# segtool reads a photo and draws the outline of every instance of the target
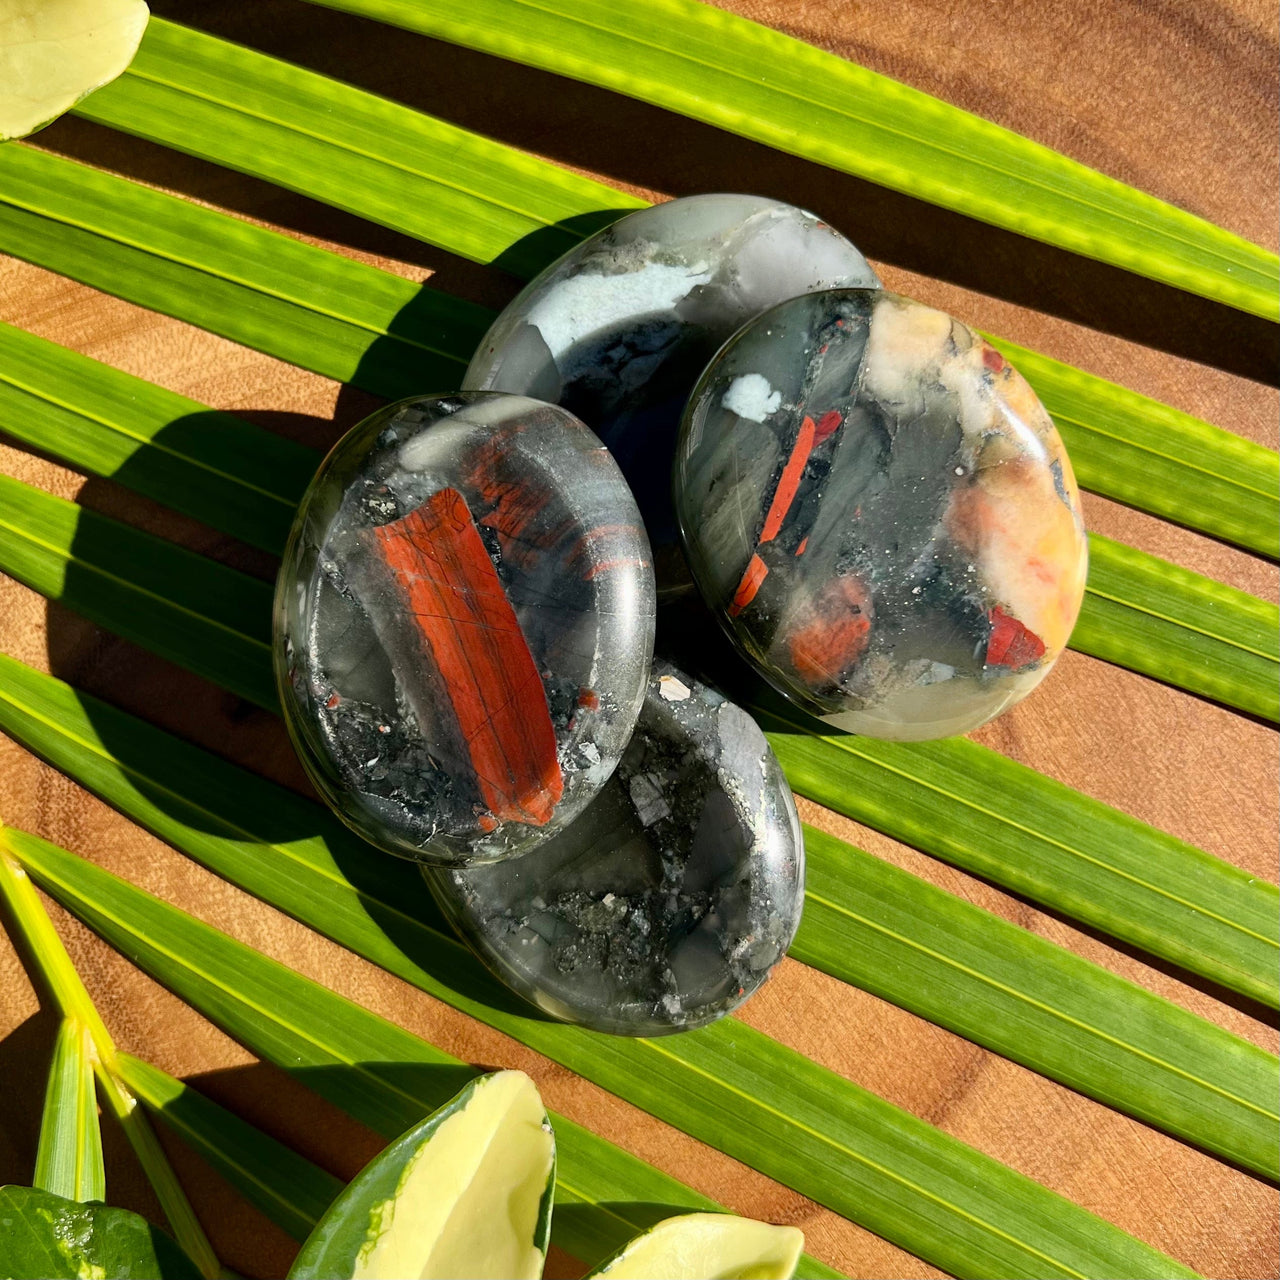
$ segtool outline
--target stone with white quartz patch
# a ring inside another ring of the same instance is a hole
[[[468,388],[512,391],[564,405],[589,425],[613,453],[635,493],[656,551],[661,580],[663,564],[677,564],[676,531],[669,495],[671,465],[680,415],[696,379],[719,346],[743,324],[783,299],[836,286],[878,287],[878,278],[854,245],[813,215],[787,204],[751,195],[709,194],[682,198],[632,213],[578,246],[543,272],[503,311],[481,343],[463,381]],[[747,378],[735,394],[752,415],[776,409],[776,395],[761,378]]]
[[[649,1036],[704,1026],[737,1006],[758,987],[785,952],[798,926],[803,900],[804,862],[800,827],[790,790],[760,728],[746,712],[696,680],[659,661],[654,668],[636,731],[611,782],[573,825],[519,857],[501,863],[450,870],[426,868],[427,879],[447,916],[495,973],[522,996],[557,1018],[608,1032]]]

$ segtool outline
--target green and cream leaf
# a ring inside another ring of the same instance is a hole
[[[703,1280],[710,1275],[718,1280],[791,1280],[803,1249],[804,1237],[798,1229],[716,1214],[688,1214],[666,1219],[630,1242],[619,1253],[591,1272],[586,1280],[654,1280]]]
[[[142,0],[0,0],[0,141],[26,136],[45,126],[100,87],[119,76],[132,61],[147,25],[150,10]]]
[[[445,1280],[460,1276],[539,1280],[549,1242],[555,1179],[555,1138],[535,1085],[522,1071],[504,1071],[473,1079],[451,1100],[389,1145],[345,1188],[305,1242],[290,1272],[290,1280],[397,1280],[404,1277]]]

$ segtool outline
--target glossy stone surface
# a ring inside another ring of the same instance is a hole
[[[885,738],[924,739],[966,732],[1024,697],[1045,676],[1067,642],[1082,600],[1088,550],[1072,468],[1052,421],[1021,376],[982,338],[941,312],[887,293],[847,289],[784,302],[737,335],[708,369],[689,404],[677,456],[674,491],[689,564],[704,597],[761,675],[804,708],[841,728]]]
[[[491,968],[514,990],[556,1018],[619,1034],[655,1035],[703,1026],[737,1006],[762,983],[795,936],[803,903],[803,843],[792,795],[762,733],[748,713],[666,663],[655,663],[639,724],[616,773],[598,798],[570,828],[519,857],[496,864],[449,871],[426,869],[427,879],[447,916]]]
[[[677,533],[670,503],[670,471],[680,417],[689,394],[707,362],[739,326],[787,297],[838,286],[877,287],[879,282],[859,250],[813,215],[788,204],[749,195],[710,194],[681,198],[630,214],[569,252],[532,281],[500,315],[479,346],[463,386],[516,392],[565,405],[599,434],[618,461],[637,498],[661,564],[662,549],[670,545],[677,560]]]
[[[562,828],[581,812],[608,779],[631,735],[644,695],[653,644],[654,590],[649,549],[634,502],[608,451],[587,428],[563,409],[514,396],[464,393],[394,404],[353,429],[328,456],[304,499],[279,578],[276,600],[276,671],[287,722],[307,771],[330,805],[363,837],[391,852],[451,866],[509,856]]]

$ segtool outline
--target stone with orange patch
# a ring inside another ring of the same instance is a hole
[[[1025,381],[1001,353],[953,317],[883,291],[844,289],[789,299],[738,333],[706,372],[685,416],[675,472],[675,496],[688,562],[702,594],[743,653],[772,684],[802,707],[837,727],[888,738],[930,738],[968,731],[1018,702],[1044,677],[1066,645],[1082,600],[1088,554],[1074,476],[1053,422]]]

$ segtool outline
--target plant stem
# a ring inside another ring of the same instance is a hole
[[[221,1273],[220,1264],[142,1108],[114,1070],[117,1050],[30,880],[9,849],[7,828],[0,825],[0,895],[7,903],[37,967],[65,1021],[87,1033],[88,1051],[105,1105],[118,1120],[157,1195],[176,1240],[208,1280],[215,1280]]]

